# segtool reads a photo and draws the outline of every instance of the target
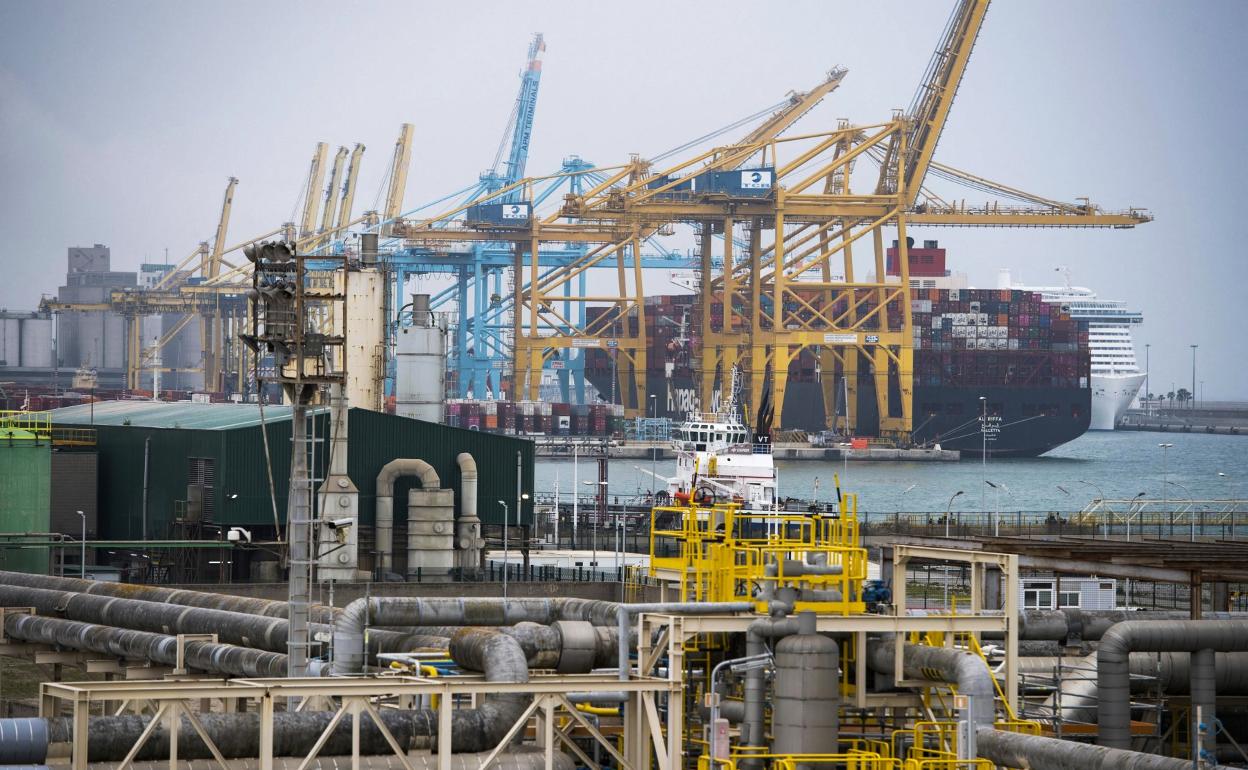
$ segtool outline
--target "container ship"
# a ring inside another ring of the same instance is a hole
[[[1040,455],[1083,434],[1090,426],[1091,402],[1088,324],[1032,291],[950,288],[958,283],[945,268],[945,250],[932,240],[909,250],[914,348],[912,445],[956,449],[969,456],[980,456],[983,446],[992,457],[1026,457]],[[658,414],[682,421],[688,413],[714,408],[699,403],[698,388],[700,310],[693,295],[663,295],[646,298],[648,393],[658,395]],[[808,348],[791,363],[783,407],[781,429],[824,430],[830,423],[824,402],[823,378],[832,377],[838,415],[845,415],[845,384],[839,371],[821,371],[816,353]],[[848,405],[859,436],[879,435],[875,383],[865,359],[860,362],[856,396]],[[610,392],[613,368],[608,349],[587,350],[586,377],[601,392]],[[897,272],[895,244],[888,252],[888,272],[896,276]],[[900,306],[889,306],[890,322],[900,325]],[[895,375],[889,383],[895,397],[899,386]],[[621,322],[615,322],[614,332],[623,333]]]

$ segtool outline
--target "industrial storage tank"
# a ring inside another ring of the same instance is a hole
[[[398,327],[396,337],[396,414],[437,423],[443,422],[447,342],[446,316],[429,311],[429,296],[425,294],[413,295],[411,324]]]
[[[53,362],[54,319],[48,317],[34,316],[20,320],[20,363],[21,367],[42,368],[52,368]],[[9,365],[16,365],[11,359]]]
[[[776,644],[774,654],[775,675],[772,708],[773,752],[779,754],[834,754],[838,751],[839,735],[838,709],[840,704],[839,675],[839,649],[836,642],[817,633],[814,613],[804,612],[798,616],[799,634],[784,637]]]
[[[0,366],[14,367],[20,365],[21,325],[21,318],[5,315],[0,317]]]

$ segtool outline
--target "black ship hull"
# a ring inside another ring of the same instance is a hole
[[[980,457],[985,443],[990,457],[1034,457],[1081,436],[1090,426],[1091,392],[1089,388],[1051,387],[993,387],[915,386],[912,442],[917,446],[935,446],[957,450],[969,457]],[[700,403],[692,372],[678,370],[670,374],[650,371],[647,378],[647,395],[657,394],[657,416],[683,421],[689,412],[711,407]],[[822,385],[818,381],[790,380],[786,389],[782,429],[820,431],[827,427]],[[865,380],[856,400],[859,434],[874,435],[878,422],[874,396]],[[591,371],[590,381],[601,392],[610,392],[610,377],[595,377]],[[985,396],[988,427],[986,443],[980,429],[983,410],[979,396]]]

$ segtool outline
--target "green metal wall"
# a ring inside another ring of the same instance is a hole
[[[141,534],[144,441],[151,436],[149,459],[148,539],[167,538],[178,500],[185,500],[190,457],[214,458],[216,470],[214,522],[227,526],[272,525],[273,515],[260,426],[223,430],[158,429],[133,426],[97,426],[102,538],[139,538]],[[430,463],[438,472],[443,488],[454,488],[458,507],[460,476],[456,458],[464,450],[474,455],[479,471],[478,514],[486,524],[502,524],[501,498],[511,505],[516,497],[516,453],[520,451],[523,465],[523,491],[531,497],[525,504],[523,523],[531,523],[534,456],[531,441],[466,430],[359,409],[351,409],[349,431],[350,443],[349,474],[359,489],[361,523],[366,526],[374,524],[376,476],[385,464],[397,458],[420,458]],[[267,426],[279,518],[284,524],[290,459],[290,422],[280,421]],[[328,415],[316,417],[317,476],[325,476]],[[404,478],[396,483],[396,517],[402,522],[407,492],[418,481]]]
[[[51,447],[48,442],[19,441],[11,443],[0,443],[0,531],[16,533],[48,533],[50,526]],[[49,548],[0,548],[0,567],[9,570],[46,574],[49,567]]]

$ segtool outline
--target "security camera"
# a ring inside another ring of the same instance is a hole
[[[235,543],[243,542],[250,543],[252,539],[251,532],[240,527],[231,527],[227,532],[227,541]]]
[[[344,518],[328,519],[324,520],[324,522],[330,529],[335,530],[346,529],[352,527],[355,522],[355,518],[345,517]]]

